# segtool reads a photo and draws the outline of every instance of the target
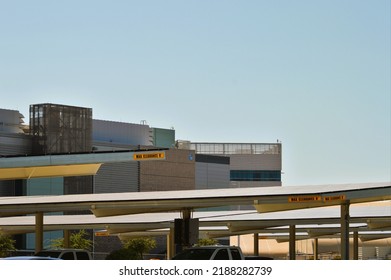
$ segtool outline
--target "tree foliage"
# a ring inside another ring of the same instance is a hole
[[[123,249],[116,250],[110,253],[106,258],[106,260],[137,260],[138,258],[137,254],[133,251],[130,250],[126,248],[121,248]]]
[[[218,241],[214,239],[210,238],[206,238],[204,239],[199,239],[198,244],[197,242],[197,246],[206,246],[217,245],[218,243]]]
[[[124,247],[129,250],[135,252],[136,256],[141,260],[143,259],[145,253],[147,253],[151,250],[156,247],[156,240],[148,237],[139,237],[137,238],[133,238],[128,240],[124,242]]]
[[[88,236],[87,232],[84,230],[80,230],[80,231],[72,233],[70,236],[70,247],[74,249],[78,249],[91,250],[92,246],[92,240],[89,239]],[[52,240],[51,245],[52,248],[57,249],[63,248],[65,247],[65,243],[64,238],[60,238]]]
[[[8,255],[8,251],[15,250],[14,243],[16,242],[8,235],[4,234],[0,232],[0,257],[5,257]]]
[[[107,256],[106,260],[144,260],[144,254],[148,253],[151,250],[156,247],[156,240],[148,237],[138,237],[134,238],[124,241],[123,244],[124,248],[114,251]]]

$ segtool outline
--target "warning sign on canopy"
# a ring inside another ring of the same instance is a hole
[[[288,200],[290,202],[317,202],[322,200],[321,197],[322,196],[291,196],[293,197],[289,197]]]

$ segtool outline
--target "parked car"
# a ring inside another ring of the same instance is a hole
[[[44,250],[34,255],[40,257],[44,257],[57,258],[65,260],[91,260],[92,258],[91,254],[89,251],[76,249],[61,249],[57,250]]]
[[[63,259],[49,257],[33,256],[12,256],[14,257],[9,257],[3,258],[0,260],[61,260]]]
[[[174,260],[243,260],[245,259],[240,248],[235,246],[229,246],[217,245],[215,246],[204,246],[188,248],[184,250],[172,258]]]

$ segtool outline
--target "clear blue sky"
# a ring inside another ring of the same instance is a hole
[[[145,120],[153,127],[175,128],[178,139],[197,141],[224,142],[275,142],[278,138],[283,144],[283,185],[290,185],[383,181],[391,181],[391,156],[390,17],[391,9],[389,0],[348,0],[248,1],[244,0],[172,1],[124,1],[75,0],[60,1],[0,0],[0,108],[20,110],[27,117],[30,104],[49,102],[93,108],[94,118],[135,123]]]

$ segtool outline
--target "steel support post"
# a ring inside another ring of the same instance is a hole
[[[254,233],[253,237],[254,241],[254,256],[259,256],[259,235],[258,233]]]
[[[318,254],[319,250],[319,243],[318,238],[316,238],[314,239],[313,248],[314,260],[318,260],[319,259],[318,256],[319,252]]]
[[[175,228],[171,227],[168,235],[167,236],[167,259],[169,260],[173,258],[175,254],[175,250],[174,233],[174,229]]]
[[[42,251],[43,247],[43,221],[44,217],[42,212],[39,212],[35,214],[35,253]]]
[[[344,202],[346,203],[341,204],[341,259],[345,260],[349,260],[349,223],[350,219],[349,206],[350,205],[349,201]]]
[[[63,231],[64,239],[64,248],[71,248],[70,243],[70,232],[69,230],[65,230]]]
[[[179,252],[188,247],[198,242],[199,234],[199,219],[192,219],[192,209],[182,209],[182,219],[175,219],[175,226],[174,224],[175,232],[175,236],[176,252]]]
[[[190,219],[191,217],[192,210],[188,209],[186,209],[182,211],[182,217],[183,215],[182,219]]]
[[[359,242],[358,237],[359,239],[358,235],[358,231],[354,231],[353,236],[353,258],[354,260],[358,260],[358,252]]]
[[[296,229],[295,225],[290,225],[289,228],[289,259],[291,260],[295,260],[296,258],[296,238],[295,234],[296,232],[295,228]]]

